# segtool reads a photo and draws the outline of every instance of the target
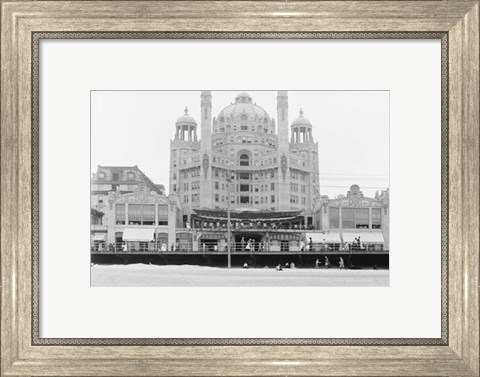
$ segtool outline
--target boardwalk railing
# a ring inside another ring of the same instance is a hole
[[[268,254],[388,254],[389,251],[384,249],[382,244],[349,245],[347,248],[338,244],[326,244],[314,243],[310,245],[301,246],[273,244],[261,242],[256,244],[244,245],[236,244],[231,246],[231,254],[236,255],[257,254],[261,255]],[[181,255],[183,254],[200,255],[226,255],[228,252],[226,244],[220,244],[208,242],[201,244],[198,248],[194,248],[192,244],[181,244],[168,248],[165,243],[155,242],[126,242],[106,244],[100,241],[91,244],[91,253],[98,254],[171,254]]]

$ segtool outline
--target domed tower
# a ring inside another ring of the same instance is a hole
[[[181,160],[183,156],[187,156],[192,153],[192,151],[198,150],[197,128],[197,124],[194,118],[188,114],[188,108],[185,106],[184,114],[178,118],[175,124],[176,131],[174,140],[170,140],[170,193],[174,193],[179,194],[180,188],[180,174]]]
[[[299,116],[294,120],[291,125],[291,143],[309,143],[313,142],[312,131],[312,125],[308,118],[304,117],[302,108],[299,112]]]
[[[179,140],[186,141],[197,141],[197,124],[193,117],[188,114],[188,109],[186,106],[184,110],[184,115],[178,118],[176,122],[176,130],[175,141]]]

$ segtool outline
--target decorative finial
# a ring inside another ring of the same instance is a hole
[[[186,105],[184,110],[185,114],[188,114],[188,108]]]
[[[303,110],[301,107],[299,112],[300,116],[303,116]]]

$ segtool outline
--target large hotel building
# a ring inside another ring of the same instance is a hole
[[[174,126],[174,136],[170,143],[169,193],[167,197],[162,186],[154,184],[138,167],[111,167],[99,166],[92,179],[92,254],[133,254],[192,255],[221,254],[227,251],[227,219],[230,215],[231,239],[231,251],[240,255],[248,253],[279,255],[283,254],[312,255],[352,252],[352,246],[360,236],[361,242],[355,249],[356,253],[388,256],[389,236],[389,189],[377,193],[374,198],[366,198],[355,183],[344,194],[331,199],[320,194],[318,143],[313,139],[312,125],[301,109],[293,121],[289,122],[288,92],[277,91],[277,113],[275,119],[256,103],[248,93],[242,92],[216,115],[212,115],[212,92],[203,90],[200,96],[201,118],[197,120],[188,114],[187,107]],[[253,248],[244,248],[248,240],[252,240]]]
[[[186,112],[177,120],[175,136],[170,148],[170,192],[177,193],[181,203],[183,216],[188,222],[195,209],[226,209],[229,203],[231,209],[246,210],[250,209],[276,211],[301,210],[306,226],[313,226],[314,205],[320,201],[318,155],[318,143],[314,141],[312,134],[312,125],[301,109],[299,116],[289,125],[288,93],[280,90],[277,95],[277,122],[261,107],[254,103],[253,98],[246,92],[239,93],[231,104],[212,117],[212,96],[210,91],[203,91],[201,95],[201,117],[199,123]]]

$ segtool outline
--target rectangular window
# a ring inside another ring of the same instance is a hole
[[[329,224],[330,228],[333,228],[338,229],[339,227],[339,208],[335,207],[330,207],[329,212]]]
[[[271,183],[271,190],[275,190],[275,183]]]
[[[215,194],[215,202],[219,202],[219,194]]]
[[[124,225],[125,223],[125,204],[117,204],[116,207],[116,224],[119,224]]]
[[[159,206],[158,204],[158,225],[168,225],[168,205],[164,204],[160,204]],[[187,197],[187,203],[188,201],[188,195]]]
[[[271,172],[271,178],[274,178],[275,176],[275,172],[273,169]]]
[[[142,216],[141,205],[139,204],[129,204],[128,209],[128,220],[129,224],[134,225],[141,225]]]
[[[275,195],[271,195],[271,203],[275,203]]]
[[[241,196],[240,199],[240,203],[243,204],[248,204],[249,202],[249,196]]]
[[[381,209],[379,208],[372,208],[372,229],[381,229]]]
[[[113,173],[112,178],[113,181],[119,181],[120,177],[119,179],[119,173]]]
[[[142,206],[142,225],[154,225],[155,223],[155,205],[153,204],[145,204],[143,205]]]
[[[215,182],[215,189],[218,190],[219,188],[219,182]]]
[[[249,180],[250,178],[250,174],[248,173],[240,173],[239,175],[239,179],[245,180]]]
[[[355,225],[356,229],[368,229],[369,225],[369,212],[368,208],[356,208],[355,211]]]
[[[218,177],[219,175],[219,173],[218,169],[214,169],[215,171],[215,177]]]
[[[248,192],[250,191],[249,186],[248,184],[241,184],[240,187],[240,191],[243,192]]]
[[[354,229],[355,227],[354,209],[352,208],[342,208],[342,228],[349,229]]]

